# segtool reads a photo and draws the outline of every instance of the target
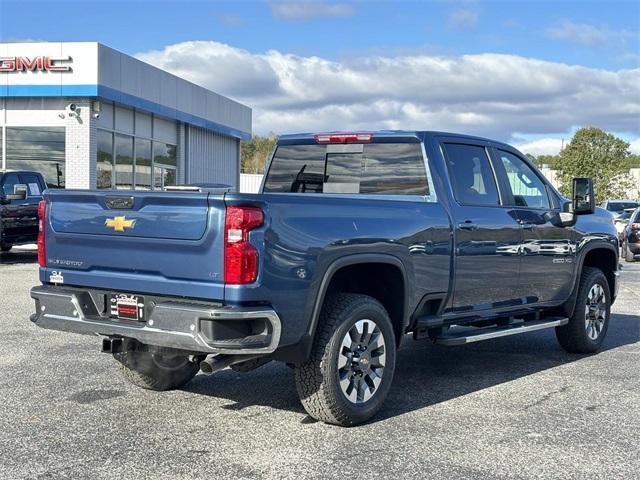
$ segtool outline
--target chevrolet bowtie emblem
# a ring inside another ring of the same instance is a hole
[[[105,226],[108,228],[113,228],[117,232],[124,232],[128,228],[134,228],[136,221],[134,220],[126,220],[126,216],[117,216],[112,219],[108,218],[105,222]]]

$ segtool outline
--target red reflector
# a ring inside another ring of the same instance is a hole
[[[226,208],[225,231],[224,270],[224,282],[230,284],[245,284],[254,282],[257,278],[259,265],[257,249],[249,242],[248,235],[250,231],[262,225],[264,221],[264,214],[260,208],[249,206],[230,206]]]
[[[37,239],[38,265],[42,267],[46,267],[46,259],[45,236],[45,231],[47,208],[47,204],[45,200],[41,200],[38,205],[38,209],[39,229]]]
[[[367,143],[372,141],[373,135],[372,133],[344,133],[340,134],[324,133],[316,134],[314,136],[315,141],[320,144],[337,143]]]

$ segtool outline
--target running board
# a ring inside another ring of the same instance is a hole
[[[559,318],[548,318],[544,320],[533,321],[517,324],[487,328],[476,328],[472,329],[466,328],[463,330],[434,338],[435,343],[447,346],[457,346],[497,338],[525,333],[566,325],[570,319],[566,318]]]

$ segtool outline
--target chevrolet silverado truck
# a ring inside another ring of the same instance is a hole
[[[40,173],[32,171],[24,171],[0,170],[0,251],[7,252],[15,245],[36,243],[38,235],[38,205],[42,198],[42,193],[46,188],[45,180]]]
[[[30,290],[37,309],[30,319],[39,327],[102,336],[102,351],[111,353],[132,383],[154,391],[179,388],[201,371],[209,375],[226,367],[245,372],[275,359],[295,368],[295,382],[303,406],[313,418],[346,427],[366,421],[380,409],[392,385],[397,349],[405,335],[453,346],[554,327],[561,347],[573,353],[596,353],[606,335],[618,286],[618,238],[609,213],[595,208],[592,179],[574,178],[572,199],[563,198],[525,156],[505,143],[465,135],[420,131],[383,131],[375,132],[284,135],[278,139],[259,194],[233,193],[226,188],[186,187],[169,192],[47,190],[40,205],[39,272],[41,284]]]

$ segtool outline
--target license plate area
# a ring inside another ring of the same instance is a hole
[[[136,295],[122,294],[110,294],[110,317],[116,319],[134,322],[144,322],[144,297]]]

